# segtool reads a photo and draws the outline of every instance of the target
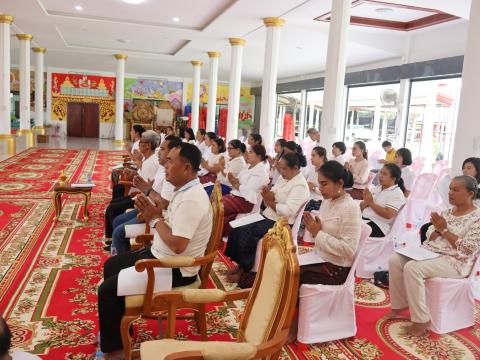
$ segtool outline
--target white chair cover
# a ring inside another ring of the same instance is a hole
[[[474,318],[475,314],[475,301],[473,292],[474,280],[479,264],[480,256],[478,256],[469,277],[461,279],[437,278],[433,278],[425,280],[426,295],[426,299],[431,319],[430,329],[436,333],[442,334],[473,326],[475,322]]]
[[[377,151],[373,151],[371,155],[368,158],[369,168],[372,169],[378,169],[382,166],[381,165],[378,161],[379,160],[382,153],[382,151],[380,150],[375,150]]]
[[[365,242],[364,249],[361,257],[358,261],[356,272],[357,277],[369,279],[373,277],[374,272],[379,271],[384,271],[388,270],[388,261],[396,247],[401,247],[406,243],[405,234],[405,208],[403,207],[398,212],[392,224],[391,230],[387,236],[380,238],[369,237]]]
[[[294,223],[292,226],[292,237],[294,245],[297,246],[298,244],[298,233],[303,215],[305,208],[308,203],[308,202],[303,205],[300,208],[299,212],[298,212]],[[253,268],[252,267],[251,272],[257,272],[259,267],[261,258],[261,254],[263,243],[262,238],[257,244],[256,255],[255,262]],[[297,248],[297,253],[298,251],[298,246]]]
[[[371,228],[367,225],[363,223],[361,237],[353,265],[345,283],[341,285],[326,285],[320,284],[316,285],[304,284],[300,286],[299,295],[299,324],[297,337],[300,342],[308,344],[330,341],[350,337],[355,335],[357,331],[354,305],[355,269],[362,252],[365,241],[370,234]]]
[[[406,208],[407,206],[406,222],[412,224],[416,226],[420,226],[428,221],[428,216],[425,220],[425,215],[429,197],[434,188],[434,185],[437,179],[437,175],[430,173],[424,173],[419,176],[416,180],[407,202]]]

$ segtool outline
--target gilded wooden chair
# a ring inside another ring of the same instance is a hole
[[[146,295],[125,296],[125,312],[121,324],[121,334],[126,359],[130,359],[138,354],[138,351],[132,353],[132,339],[129,333],[129,329],[133,321],[140,317],[149,318],[158,318],[160,327],[163,314],[168,312],[166,337],[174,337],[176,322],[176,314],[169,303],[162,300],[163,296],[169,292],[158,294],[153,293],[155,279],[154,268],[161,267],[167,268],[194,267],[200,266],[197,280],[192,284],[171,289],[177,294],[188,289],[207,289],[209,275],[216,255],[221,243],[224,217],[220,182],[216,182],[214,189],[210,198],[213,214],[212,232],[204,256],[196,258],[185,256],[175,256],[161,259],[138,260],[135,266],[137,271],[141,272],[146,270],[148,275]],[[205,304],[199,304],[185,301],[176,305],[174,309],[189,309],[193,311],[195,320],[202,339],[206,340],[207,336],[205,308]]]
[[[162,303],[166,303],[169,309],[169,316],[175,316],[177,305],[186,302],[202,304],[213,302],[231,301],[248,298],[243,316],[239,326],[239,334],[237,342],[179,341],[171,339],[148,341],[141,344],[140,352],[142,359],[167,360],[181,359],[186,360],[217,359],[227,360],[260,359],[278,359],[281,349],[287,338],[289,329],[294,315],[297,301],[299,284],[299,266],[296,254],[296,248],[293,242],[290,228],[286,219],[282,218],[268,232],[263,239],[263,250],[259,272],[256,278],[252,289],[248,289],[228,292],[215,289],[209,289],[176,291],[160,294]]]

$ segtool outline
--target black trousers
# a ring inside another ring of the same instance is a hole
[[[112,201],[113,201],[118,198],[124,197],[125,190],[125,186],[122,184],[115,184],[112,189]]]
[[[372,231],[370,235],[370,237],[385,237],[385,235],[381,229],[379,228],[377,224],[372,221],[370,221],[366,224],[371,227]]]
[[[150,259],[155,258],[148,247],[134,252],[125,253],[109,258],[104,265],[104,280],[98,289],[98,307],[100,331],[100,344],[102,352],[107,353],[121,350],[123,346],[120,331],[120,323],[125,311],[125,301],[123,296],[117,296],[118,275],[121,270],[135,265],[136,261],[143,259]],[[179,269],[172,269],[172,287],[184,286],[195,282],[197,276],[183,278]]]
[[[115,218],[119,215],[123,214],[126,210],[134,207],[134,202],[131,197],[121,197],[111,201],[107,208],[105,212],[105,237],[110,238],[112,237],[113,229],[113,222]]]

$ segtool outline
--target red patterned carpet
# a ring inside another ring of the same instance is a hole
[[[121,156],[119,152],[80,150],[30,149],[0,163],[0,312],[7,320],[14,334],[14,346],[37,354],[46,359],[92,359],[96,348],[95,340],[98,329],[96,306],[96,287],[101,278],[101,266],[106,257],[101,240],[103,233],[103,212],[109,199],[109,176],[111,167],[120,162]],[[403,328],[408,323],[404,321],[387,321],[382,318],[388,310],[388,293],[367,282],[359,282],[356,289],[358,334],[354,338],[309,346],[298,344],[285,347],[281,359],[480,359],[480,316],[475,327],[442,336],[431,335],[423,338],[414,338],[404,335]],[[85,224],[78,220],[82,217],[82,197],[71,197],[65,202],[60,221],[53,225],[54,210],[51,200],[51,189],[62,169],[73,182],[84,180],[89,172],[93,172],[96,185],[93,191],[89,222]],[[211,306],[208,319],[210,339],[233,340],[241,310],[241,301]],[[219,255],[211,275],[211,286],[223,289],[232,289],[219,272],[230,264]],[[135,330],[138,341],[157,337],[156,322],[139,321]],[[198,339],[194,324],[189,321],[179,321],[178,339]]]

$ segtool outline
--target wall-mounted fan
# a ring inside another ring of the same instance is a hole
[[[397,104],[398,99],[398,95],[396,91],[392,89],[386,88],[380,93],[380,99],[382,103],[383,106],[396,106]]]

